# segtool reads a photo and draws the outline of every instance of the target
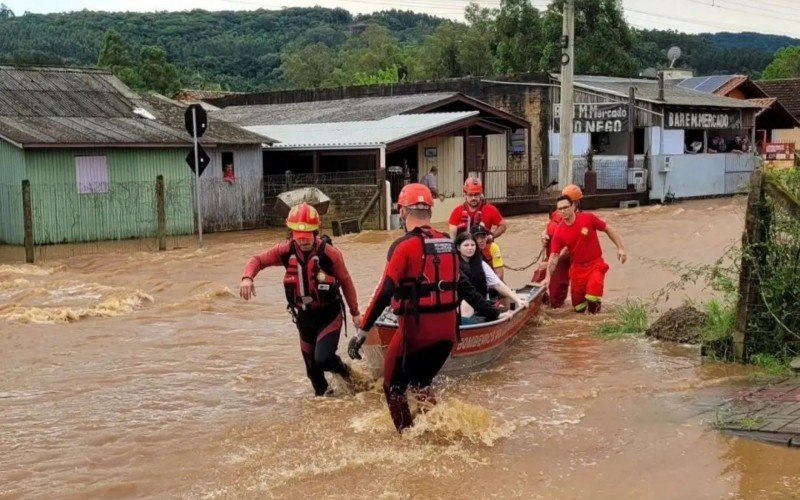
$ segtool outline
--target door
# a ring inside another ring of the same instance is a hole
[[[486,149],[485,138],[481,136],[469,136],[467,142],[465,164],[466,165],[465,174],[465,180],[470,175],[474,173],[478,175],[483,181],[486,168]]]

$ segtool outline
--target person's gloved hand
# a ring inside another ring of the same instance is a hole
[[[357,360],[361,360],[360,349],[366,341],[367,331],[359,330],[357,334],[351,339],[348,345],[348,354],[351,359]]]

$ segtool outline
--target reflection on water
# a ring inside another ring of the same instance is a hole
[[[489,369],[459,378],[441,377],[436,383],[441,404],[418,418],[416,427],[401,438],[392,427],[379,384],[363,375],[356,394],[339,387],[337,398],[313,398],[303,367],[296,333],[283,303],[279,269],[265,270],[256,281],[258,296],[249,304],[236,297],[241,269],[248,257],[275,242],[280,232],[254,232],[208,236],[208,249],[85,255],[38,266],[0,264],[0,444],[0,497],[130,497],[251,498],[308,496],[381,498],[426,497],[572,498],[578,497],[791,498],[800,489],[797,452],[716,434],[697,404],[706,388],[745,383],[746,369],[700,362],[696,348],[667,345],[642,339],[603,342],[588,333],[609,315],[591,319],[563,311],[548,313],[539,326],[526,328],[504,356]],[[605,213],[627,240],[632,259],[624,268],[613,262],[608,284],[609,303],[631,296],[645,297],[671,279],[663,270],[653,269],[635,256],[666,259],[675,256],[672,241],[683,241],[679,255],[694,262],[713,262],[717,249],[739,238],[741,203],[729,199],[684,203],[680,210],[647,208]],[[364,304],[371,293],[393,235],[370,232],[335,239],[344,252]],[[513,218],[501,244],[510,266],[530,261],[543,216]],[[525,281],[528,272],[508,272],[511,284]],[[692,235],[702,229],[702,242]]]

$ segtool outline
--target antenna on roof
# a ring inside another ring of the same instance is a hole
[[[681,49],[676,46],[672,46],[668,51],[667,56],[670,62],[669,68],[673,68],[675,61],[681,57],[682,53]]]

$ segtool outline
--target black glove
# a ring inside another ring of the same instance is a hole
[[[348,354],[351,359],[357,360],[361,360],[360,349],[366,340],[366,336],[367,332],[359,330],[356,336],[351,339],[348,345]]]

